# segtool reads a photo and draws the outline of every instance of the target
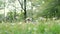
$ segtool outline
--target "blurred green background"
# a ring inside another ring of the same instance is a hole
[[[60,34],[60,0],[0,0],[0,34]],[[25,24],[25,22],[26,22],[26,23]]]

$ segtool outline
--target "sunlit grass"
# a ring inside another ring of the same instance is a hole
[[[21,23],[23,22],[17,23],[0,23],[0,34],[60,34],[60,22],[59,24],[60,21],[56,20],[57,21],[50,21],[44,22],[40,21],[38,24],[30,23]]]

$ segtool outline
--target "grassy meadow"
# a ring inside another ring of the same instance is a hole
[[[0,23],[0,34],[60,34],[60,20],[56,20],[54,21],[48,21],[44,22],[46,21],[41,21],[37,23],[33,24],[35,23],[21,23],[23,22],[15,23]]]

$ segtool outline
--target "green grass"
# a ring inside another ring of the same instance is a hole
[[[40,22],[36,24],[30,23],[0,23],[0,34],[60,34],[60,21],[50,21],[44,22],[40,21]]]

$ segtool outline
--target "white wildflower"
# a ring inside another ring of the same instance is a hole
[[[36,20],[36,23],[38,23],[38,20]]]
[[[43,4],[46,2],[42,1]]]
[[[18,23],[21,24],[22,24],[22,22]]]
[[[51,19],[55,20],[58,18],[55,17]]]
[[[41,20],[46,20],[46,18],[40,17],[38,18]]]
[[[46,28],[43,30],[48,31],[48,29]]]
[[[37,30],[37,28],[33,28],[33,30]]]
[[[11,23],[11,25],[15,25],[15,23]]]
[[[59,23],[60,21],[60,20],[55,21]]]
[[[28,27],[28,30],[31,30],[31,27]]]

